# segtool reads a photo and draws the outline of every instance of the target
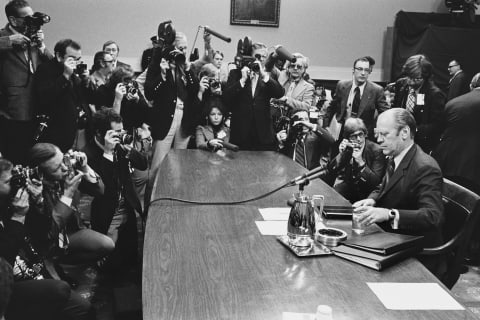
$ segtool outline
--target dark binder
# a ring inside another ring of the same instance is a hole
[[[353,206],[324,206],[323,209],[322,214],[328,219],[352,219],[353,210]]]
[[[394,253],[389,255],[382,255],[373,253],[350,247],[344,245],[340,245],[340,246],[332,248],[334,255],[338,256],[342,258],[365,266],[375,270],[380,271],[384,269],[418,253],[422,248],[414,246]]]
[[[389,255],[401,250],[413,247],[421,247],[423,236],[417,236],[400,234],[383,232],[378,232],[374,233],[357,236],[352,236],[344,242],[344,245],[382,255]]]

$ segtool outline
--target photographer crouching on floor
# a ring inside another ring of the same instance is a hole
[[[310,123],[308,112],[302,109],[293,110],[293,115],[288,125],[277,133],[276,137],[279,143],[280,152],[283,153],[307,169],[311,170],[320,166],[326,167],[329,157],[329,151],[335,140],[327,130],[316,124]]]
[[[327,181],[333,181],[334,189],[353,203],[369,195],[381,181],[385,173],[386,161],[381,149],[376,143],[367,139],[367,129],[362,119],[358,118],[350,118],[346,120],[344,127],[344,137],[339,146],[339,153],[328,165],[328,170]]]

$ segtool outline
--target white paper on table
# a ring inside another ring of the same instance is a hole
[[[272,208],[260,208],[258,209],[260,213],[265,221],[275,220],[279,220],[286,221],[288,220],[291,208],[289,207],[274,207]]]
[[[262,235],[286,235],[287,233],[287,222],[285,221],[255,221],[257,227]]]
[[[315,314],[307,313],[301,313],[287,312],[283,312],[282,315],[282,320],[315,320]]]
[[[366,283],[388,310],[464,310],[464,308],[437,283]]]

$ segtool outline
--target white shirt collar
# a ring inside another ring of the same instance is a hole
[[[403,159],[408,152],[412,147],[414,144],[412,141],[411,145],[410,145],[403,150],[396,156],[394,157],[395,169],[396,170]]]

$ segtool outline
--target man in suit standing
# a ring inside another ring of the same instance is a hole
[[[118,44],[114,41],[110,40],[103,44],[103,51],[112,55],[114,61],[112,67],[114,69],[117,67],[121,66],[125,67],[129,67],[131,66],[127,64],[118,60],[119,48]]]
[[[27,152],[33,144],[34,129],[34,118],[36,113],[33,96],[33,74],[41,63],[49,60],[52,56],[45,46],[43,30],[39,30],[35,36],[29,38],[25,35],[26,29],[25,17],[33,15],[33,11],[28,2],[21,0],[15,0],[7,3],[5,10],[9,22],[0,32],[0,151],[9,159],[15,163],[24,163]]]
[[[443,180],[441,171],[435,160],[414,143],[414,136],[416,129],[415,121],[411,113],[402,108],[392,108],[378,117],[375,133],[381,149],[388,158],[386,173],[380,185],[367,198],[354,203],[355,211],[362,214],[360,222],[366,225],[377,223],[386,231],[407,234],[425,236],[423,247],[435,247],[442,243],[441,227],[444,220],[443,202],[441,197]],[[435,274],[440,275],[442,266],[436,258],[420,261]]]
[[[461,68],[460,63],[456,60],[451,60],[448,66],[448,71],[451,77],[449,81],[447,97],[446,101],[448,102],[454,98],[464,94],[468,92],[469,90],[468,80],[466,75]]]
[[[328,161],[330,148],[335,141],[328,131],[314,124],[310,123],[309,118],[309,112],[298,108],[293,114],[292,120],[293,122],[288,137],[285,129],[277,133],[277,138],[280,142],[280,151],[304,167],[310,170],[320,166],[325,168]]]
[[[369,75],[372,67],[370,57],[363,57],[355,60],[353,67],[353,80],[347,80],[341,81],[337,84],[334,97],[326,111],[324,119],[324,126],[328,126],[335,115],[337,122],[343,124],[345,120],[351,117],[357,118],[361,118],[364,122],[367,128],[369,138],[373,141],[373,133],[375,117],[375,110],[380,114],[389,108],[385,98],[384,91],[382,87],[368,80]]]
[[[328,172],[334,182],[334,189],[352,202],[354,202],[365,198],[377,187],[384,175],[386,163],[385,158],[379,146],[366,138],[367,134],[367,129],[362,119],[356,118],[350,118],[346,120],[344,128],[344,138],[339,146],[339,153],[335,158],[331,160],[328,166]]]
[[[251,69],[245,65],[241,70],[235,69],[230,72],[225,91],[224,96],[230,107],[232,112],[231,121],[231,141],[243,150],[276,150],[276,142],[270,109],[270,98],[280,98],[285,92],[278,82],[273,79],[264,69],[264,65],[267,55],[267,50],[265,45],[257,43],[253,43],[253,53],[252,54],[256,59]]]
[[[434,149],[438,142],[442,131],[442,119],[445,102],[445,95],[434,83],[432,79],[433,71],[433,67],[429,60],[423,55],[419,54],[408,58],[402,68],[402,74],[406,76],[396,81],[395,88],[395,98],[392,107],[399,108],[403,108],[412,113],[415,119],[417,127],[417,132],[415,135],[415,142],[422,148],[424,152],[429,153]]]

